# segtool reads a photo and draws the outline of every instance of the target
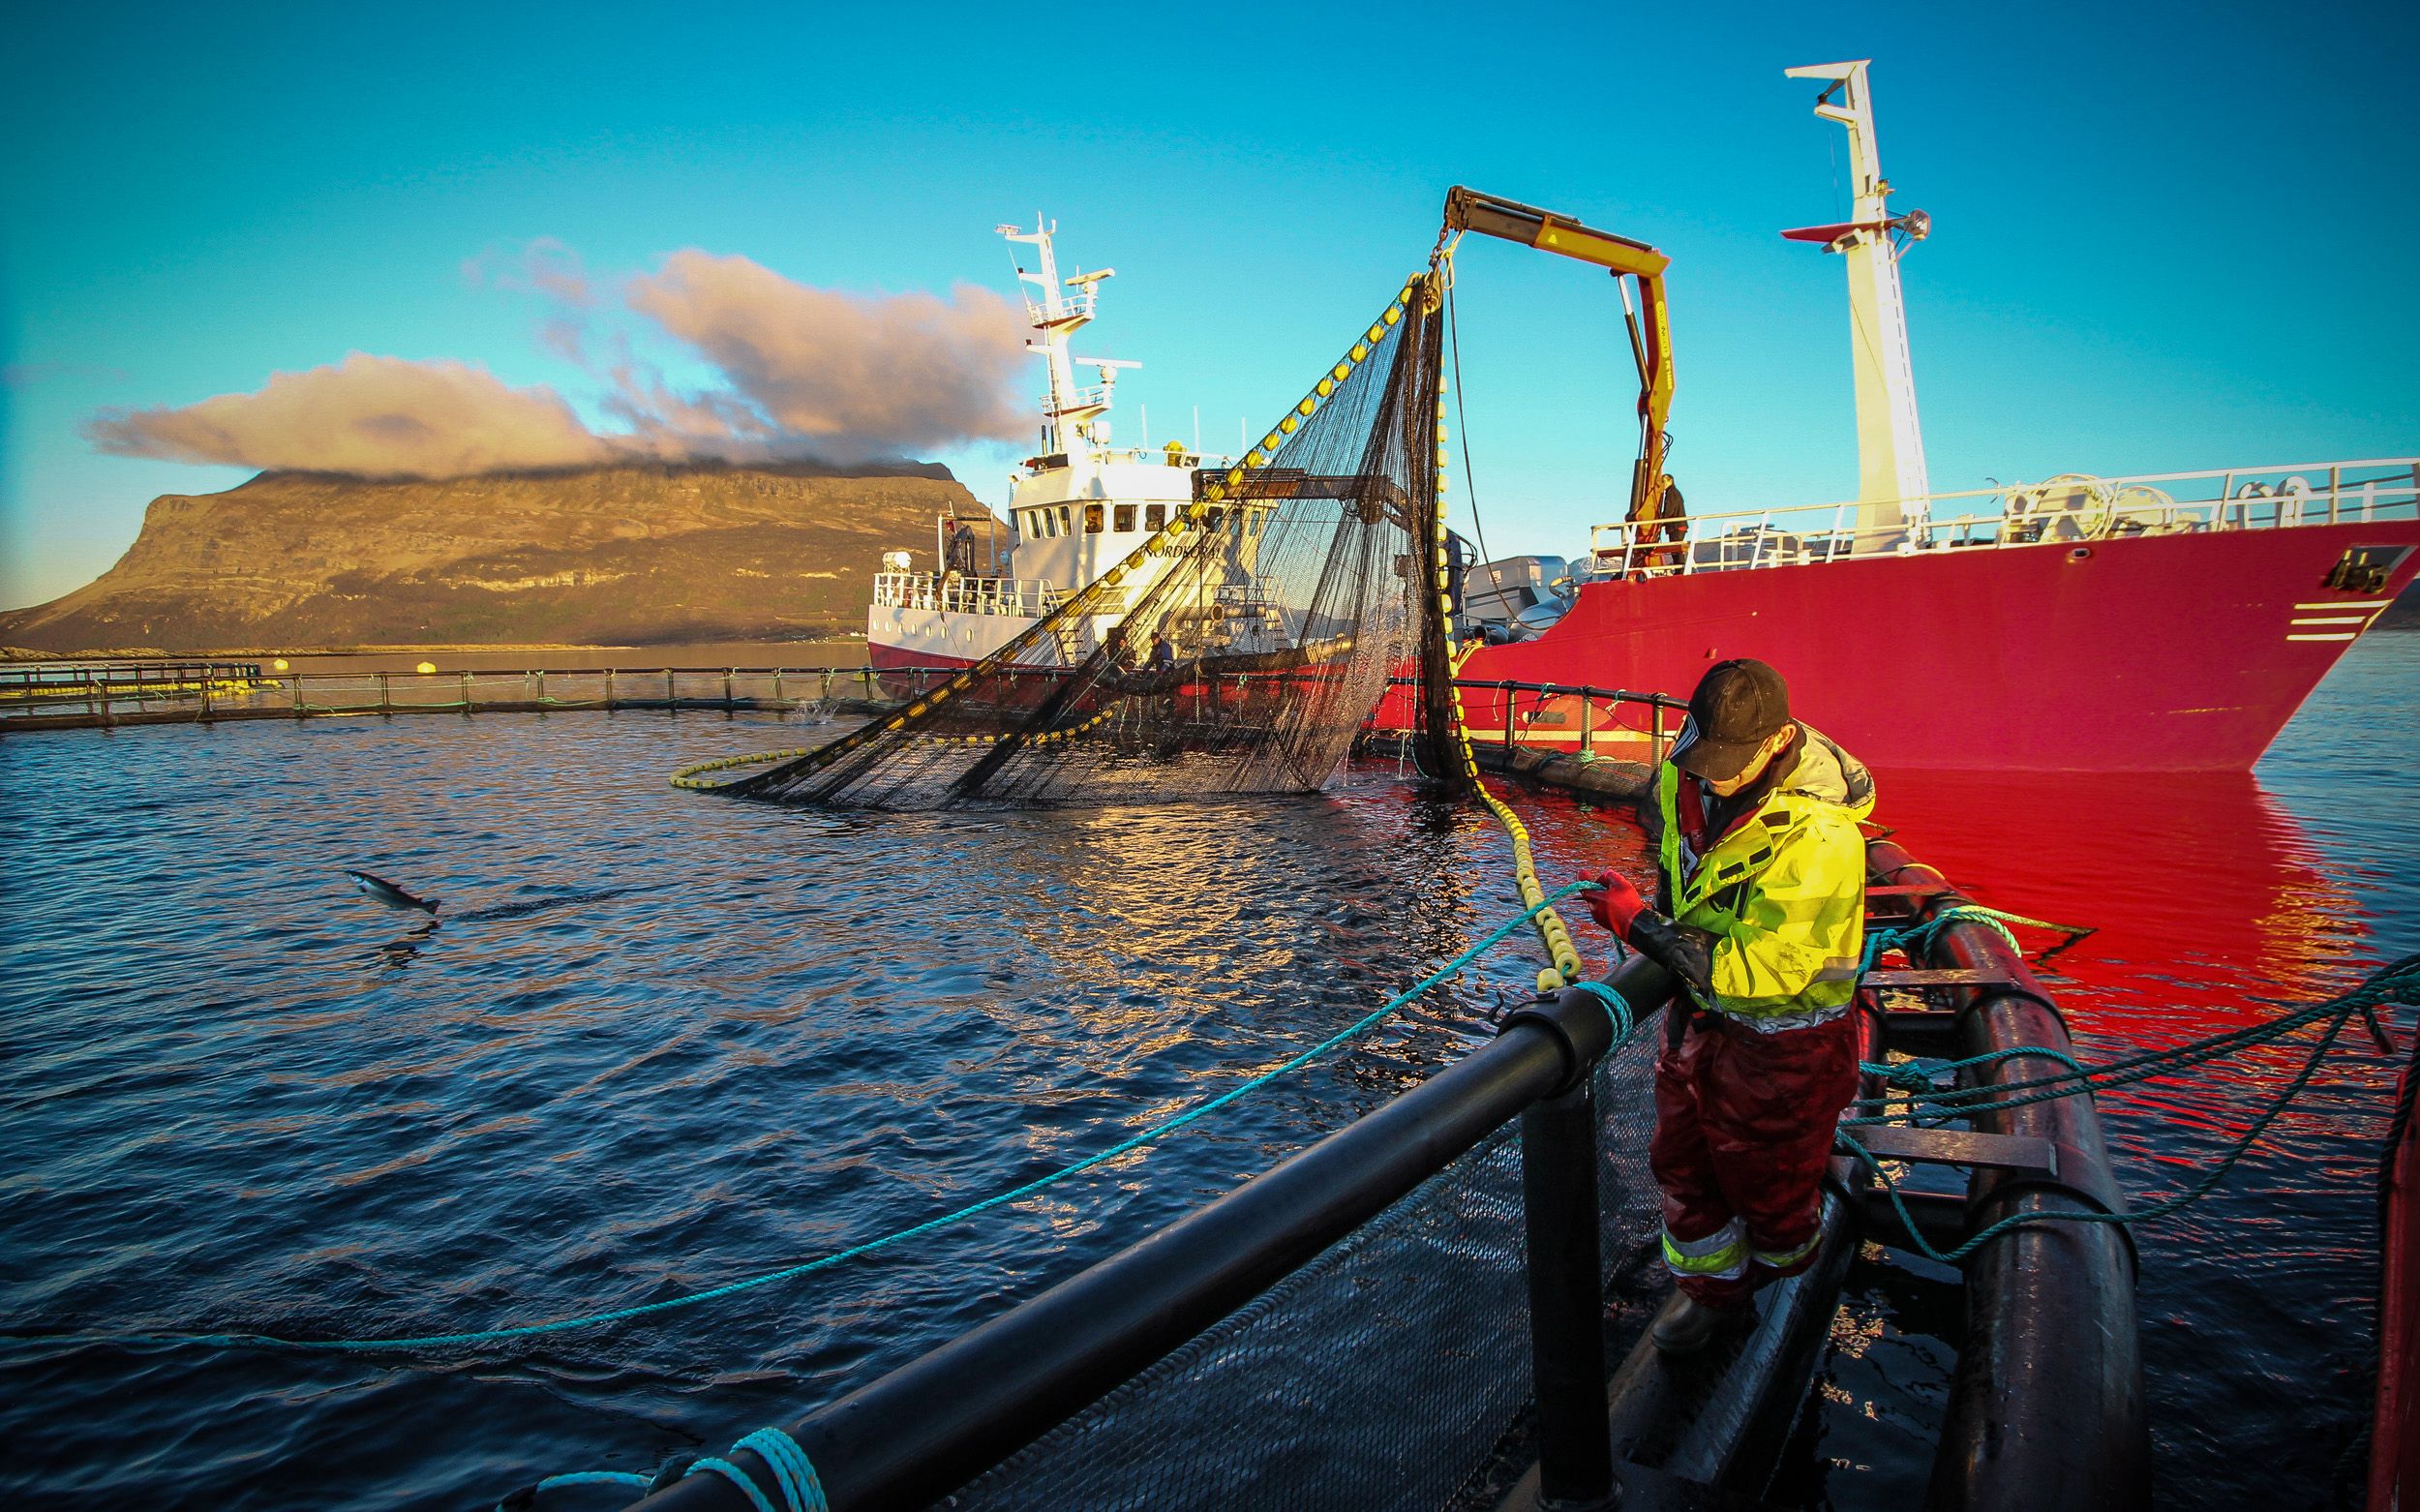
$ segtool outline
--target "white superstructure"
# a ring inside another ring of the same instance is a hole
[[[889,553],[876,582],[868,621],[869,657],[879,666],[942,666],[988,655],[1136,548],[1194,498],[1194,471],[1201,459],[1173,442],[1160,449],[1113,447],[1110,414],[1118,375],[1137,363],[1073,355],[1069,339],[1096,317],[1101,285],[1115,275],[1111,267],[1061,277],[1055,256],[1053,226],[1039,219],[1033,231],[1003,225],[997,231],[1013,245],[1035,248],[1036,267],[1015,266],[1034,335],[1026,344],[1046,365],[1040,451],[1014,474],[1007,514],[1013,542],[1004,561],[982,541],[989,521],[940,520],[938,571],[908,571],[906,553]],[[1104,615],[1060,638],[1065,644],[1036,650],[1031,660],[1068,664],[1082,657],[1116,616]],[[1243,571],[1232,596],[1243,597],[1250,573]],[[1079,384],[1077,368],[1093,369],[1093,383]],[[1153,579],[1137,573],[1134,592]]]

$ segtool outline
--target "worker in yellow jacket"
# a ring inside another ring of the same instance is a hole
[[[1819,1232],[1822,1180],[1840,1112],[1857,1091],[1858,1031],[1851,1010],[1863,946],[1865,863],[1858,822],[1871,812],[1875,784],[1862,764],[1790,714],[1785,681],[1765,662],[1739,658],[1710,668],[1690,699],[1690,717],[1656,778],[1661,822],[1657,909],[1628,880],[1609,871],[1588,899],[1598,921],[1679,977],[1682,991],[1668,1011],[1667,1043],[1656,1064],[1657,1121],[1649,1160],[1663,1195],[1664,1255],[1686,1300],[1658,1323],[1653,1341],[1670,1354],[1703,1348],[1762,1284],[1811,1264]]]

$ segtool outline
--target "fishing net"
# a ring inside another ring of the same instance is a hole
[[[1429,273],[1410,280],[1347,351],[1236,468],[1195,471],[1193,499],[1123,559],[992,653],[857,731],[717,790],[785,801],[892,809],[932,809],[966,803],[1150,801],[1192,795],[1312,791],[1327,781],[1395,675],[1421,672],[1430,771],[1460,771],[1446,756],[1453,722],[1443,592],[1438,278]]]
[[[1238,1507],[1344,1512],[1378,1507],[1467,1512],[1493,1507],[1531,1455],[1520,1430],[1531,1390],[1520,1148],[1517,1123],[1510,1124],[1273,1287],[946,1499],[958,1512],[1018,1512],[1063,1508],[1220,1512]],[[1600,1268],[1615,1307],[1607,1314],[1607,1359],[1621,1359],[1662,1293],[1658,1196],[1645,1159],[1653,1119],[1650,1067],[1660,1037],[1651,1027],[1635,1033],[1598,1067]]]

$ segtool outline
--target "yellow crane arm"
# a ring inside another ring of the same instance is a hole
[[[1649,244],[1594,229],[1569,217],[1457,186],[1448,193],[1443,218],[1448,232],[1470,231],[1512,241],[1608,269],[1617,280],[1627,277],[1637,280],[1640,295],[1635,314],[1625,296],[1625,315],[1641,383],[1638,410],[1642,427],[1641,454],[1635,468],[1629,518],[1635,527],[1660,518],[1669,480],[1663,470],[1667,439],[1665,429],[1675,384],[1663,275],[1671,260]]]

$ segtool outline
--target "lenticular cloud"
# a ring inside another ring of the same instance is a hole
[[[747,258],[685,251],[668,257],[656,273],[632,279],[624,289],[628,305],[721,372],[739,400],[766,420],[772,434],[839,460],[905,453],[975,438],[1009,439],[1022,434],[1024,418],[1012,400],[1014,377],[1027,360],[1022,320],[987,289],[960,286],[949,302],[928,294],[863,297],[797,284]]]
[[[616,444],[590,432],[562,399],[548,388],[514,389],[481,368],[453,361],[419,362],[355,353],[337,365],[277,375],[252,393],[220,395],[187,407],[104,410],[87,423],[86,434],[103,452],[183,461],[381,477],[446,477],[484,471],[575,467],[614,460]]]
[[[551,469],[632,461],[867,461],[1021,436],[1025,423],[1013,397],[1024,352],[1022,319],[988,290],[962,286],[948,300],[924,292],[872,297],[803,286],[745,257],[681,250],[620,286],[621,311],[603,310],[594,285],[568,250],[549,241],[525,252],[519,274],[472,275],[549,305],[536,329],[547,351],[580,363],[600,384],[594,408],[619,429],[594,428],[551,387],[515,388],[477,365],[353,353],[338,364],[274,376],[258,390],[219,395],[189,406],[102,410],[84,428],[100,450],[121,455],[376,477],[446,477],[492,471]],[[644,320],[641,335],[670,339],[683,367],[711,375],[701,386],[683,390],[640,353],[629,330],[594,322]]]

